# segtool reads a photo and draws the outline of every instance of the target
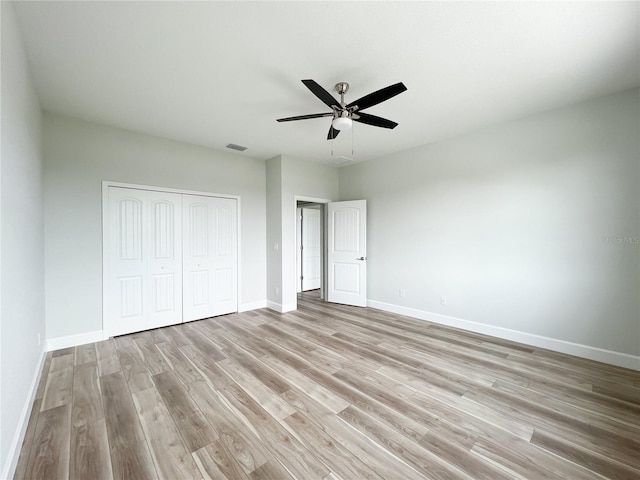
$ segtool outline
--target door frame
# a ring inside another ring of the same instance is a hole
[[[324,209],[324,204],[314,204],[305,202],[301,205],[299,202],[296,211],[296,221],[300,221],[296,228],[296,234],[300,236],[296,240],[296,280],[298,280],[297,289],[297,294],[305,291],[318,289],[322,290],[322,280],[323,276],[322,267],[322,260],[324,256],[323,250],[323,217],[322,213]],[[305,211],[314,212],[318,216],[319,228],[318,232],[319,244],[318,248],[319,252],[320,273],[320,283],[318,288],[310,288],[304,289],[305,283],[305,279],[300,277],[306,276],[304,266],[304,259],[307,249],[304,245],[309,241],[304,234],[305,222],[308,222],[307,217],[304,213]]]
[[[241,311],[241,300],[242,296],[241,289],[241,197],[238,195],[222,194],[211,192],[207,192],[137,184],[126,183],[103,180],[102,183],[102,289],[101,302],[102,328],[105,333],[105,317],[104,313],[105,307],[105,287],[107,283],[107,269],[108,249],[109,247],[107,239],[108,229],[108,191],[110,187],[116,187],[159,192],[194,195],[233,199],[237,200],[237,221],[236,225],[237,245],[237,282],[236,289],[237,293],[238,311]]]
[[[327,204],[333,201],[329,199],[300,195],[294,195],[293,209],[292,213],[294,221],[294,227],[292,232],[293,244],[296,245],[297,211],[298,201],[321,204],[321,239],[322,243],[321,252],[322,257],[321,260],[322,276],[321,289],[321,299],[325,300],[327,288],[327,266],[326,262],[327,244],[327,227],[326,222],[327,208],[326,204]],[[294,308],[291,310],[297,310],[297,287],[293,304]],[[289,274],[293,275],[297,275],[297,266]]]
[[[302,260],[301,248],[302,244],[302,207],[297,207],[296,210],[296,294],[301,293],[302,291],[302,270],[301,266]]]

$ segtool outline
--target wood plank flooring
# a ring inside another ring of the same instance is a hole
[[[103,342],[48,353],[17,468],[15,479],[140,479],[345,480],[368,479],[640,479],[640,372],[628,370],[378,311],[321,303],[315,291],[299,296],[299,311],[281,315],[267,309],[213,318],[117,338]]]

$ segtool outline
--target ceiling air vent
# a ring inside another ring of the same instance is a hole
[[[248,147],[231,143],[229,144],[227,144],[226,147],[227,148],[239,151],[243,151],[247,150]]]

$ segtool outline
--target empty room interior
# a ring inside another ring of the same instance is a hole
[[[0,304],[0,479],[236,479],[247,480],[466,479],[640,479],[640,2],[459,2],[1,1]]]

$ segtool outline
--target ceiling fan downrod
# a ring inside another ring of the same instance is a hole
[[[344,100],[344,95],[348,92],[349,88],[349,84],[346,82],[340,82],[335,85],[335,89],[340,96],[340,103],[344,109],[345,105],[346,107],[346,104]]]

